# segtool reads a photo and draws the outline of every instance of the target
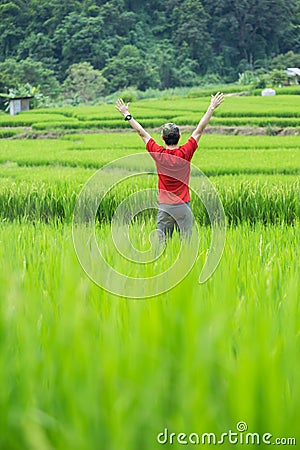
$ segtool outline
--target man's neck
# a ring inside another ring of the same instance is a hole
[[[166,145],[165,148],[168,149],[173,150],[177,148],[178,148],[178,144],[174,144],[176,145]]]

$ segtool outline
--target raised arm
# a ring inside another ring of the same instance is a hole
[[[128,117],[128,121],[133,129],[135,129],[141,137],[146,145],[151,138],[150,134],[133,118],[129,112],[129,107],[130,103],[125,104],[123,100],[124,99],[119,98],[116,102],[116,108],[124,117],[124,118]]]
[[[224,97],[223,93],[218,92],[216,95],[212,96],[210,104],[206,112],[202,118],[201,119],[195,130],[192,134],[192,137],[198,142],[205,128],[208,124],[213,114],[213,111],[223,102],[224,98]]]

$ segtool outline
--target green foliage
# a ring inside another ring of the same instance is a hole
[[[244,86],[257,84],[258,80],[258,78],[253,71],[249,71],[249,70],[239,74],[239,78],[238,83],[241,85],[246,85]]]
[[[18,97],[31,97],[35,95],[38,91],[39,89],[39,85],[37,88],[32,86],[28,83],[24,84],[17,84],[15,88],[10,88],[8,94],[4,93],[0,93],[1,96],[6,98],[11,99]]]
[[[211,51],[211,47],[212,37],[209,32],[209,15],[206,13],[200,0],[184,0],[181,5],[174,7],[172,18],[176,28],[176,32],[174,38],[175,43],[181,48],[186,43],[188,51],[187,56],[192,60],[197,61],[199,71],[203,74],[207,71],[209,64],[209,58]]]
[[[81,13],[73,12],[66,16],[56,30],[53,39],[59,59],[59,65],[61,73],[65,73],[69,67],[76,63],[88,62],[97,69],[101,69],[105,65],[108,55],[102,43],[104,38],[103,32],[104,26],[104,22],[101,16],[93,17],[88,17]]]
[[[8,93],[0,93],[0,97],[7,98],[5,99],[12,99],[17,97],[21,97],[25,98],[28,97],[32,97],[30,101],[30,107],[34,108],[47,106],[48,102],[48,96],[46,96],[40,92],[40,86],[35,87],[27,83],[24,84],[17,84],[15,88],[10,88]],[[9,108],[9,100],[7,100],[5,103],[6,107],[7,111]]]
[[[42,63],[44,69],[48,69],[52,71],[57,71],[57,66],[58,60],[55,55],[55,46],[53,40],[51,40],[49,36],[41,32],[37,33],[32,32],[20,42],[17,52],[17,57],[18,61],[22,61],[28,58],[37,62]]]
[[[276,87],[281,86],[287,81],[288,77],[285,71],[281,70],[273,69],[268,75],[268,77],[272,86]]]
[[[3,91],[9,88],[15,89],[18,84],[26,85],[24,84],[29,84],[33,86],[40,86],[40,92],[45,95],[54,98],[60,93],[60,87],[53,71],[45,68],[42,63],[29,58],[21,61],[11,58],[5,60],[5,62],[0,62],[0,90]]]
[[[121,91],[120,93],[120,97],[123,99],[125,103],[132,102],[136,102],[137,100],[137,91],[135,88],[131,88],[129,87],[126,89]]]
[[[57,80],[61,83],[66,79],[68,68],[74,64],[88,62],[108,79],[105,91],[106,95],[118,90],[133,86],[140,90],[153,89],[166,89],[182,86],[194,86],[200,84],[205,76],[213,77],[213,81],[236,82],[239,73],[260,69],[284,69],[288,66],[298,66],[300,48],[298,36],[300,17],[298,0],[282,1],[263,0],[259,2],[252,0],[213,1],[209,0],[175,0],[138,2],[134,0],[113,0],[107,1],[89,0],[84,2],[76,1],[71,2],[55,0],[50,3],[43,0],[4,0],[0,6],[1,19],[0,28],[0,61],[11,65],[12,60],[18,61],[19,69],[25,63],[32,66],[24,78],[21,71],[10,70],[10,80],[5,81],[6,75],[1,69],[0,88],[13,87],[15,82],[41,85],[42,92],[52,97],[59,92]],[[46,86],[55,73],[56,80]],[[263,79],[254,85],[263,87]],[[43,84],[39,72],[44,71]],[[128,45],[131,51],[123,50]]]
[[[147,66],[142,58],[138,49],[134,46],[130,45],[125,45],[120,51],[117,56],[113,57],[103,70],[102,72],[104,76],[108,81],[108,89],[110,93],[118,89],[126,88],[133,85],[139,89],[143,89],[147,87],[147,83],[148,75]]]
[[[214,44],[219,50],[219,55],[222,55],[224,61],[230,68],[233,66],[240,68],[240,72],[257,68],[256,61],[261,61],[279,53],[282,46],[290,46],[289,49],[293,49],[291,35],[285,32],[294,19],[295,0],[288,2],[265,0],[258,2],[246,0],[233,0],[229,2],[225,0],[214,2],[211,0],[203,0],[205,10],[216,20],[212,20],[212,34],[214,37]],[[230,72],[224,67],[224,73]],[[243,67],[240,66],[243,61]]]
[[[82,63],[74,64],[68,68],[68,75],[63,85],[63,89],[65,97],[72,100],[73,104],[80,103],[87,103],[96,101],[103,94],[106,84],[106,80],[98,70],[94,69],[90,63],[84,62]]]
[[[300,53],[296,53],[291,50],[284,54],[280,54],[273,58],[272,57],[271,65],[270,65],[272,69],[283,70],[284,70],[289,67],[300,67]]]

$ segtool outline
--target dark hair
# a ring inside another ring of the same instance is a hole
[[[178,133],[170,133],[167,137],[163,137],[164,141],[167,145],[176,145],[179,141],[180,135],[178,129]]]

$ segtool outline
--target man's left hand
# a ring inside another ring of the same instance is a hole
[[[119,98],[116,102],[116,109],[124,116],[128,115],[129,113],[129,108],[130,102],[126,103],[128,104],[126,106],[122,98]]]

